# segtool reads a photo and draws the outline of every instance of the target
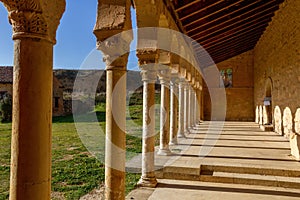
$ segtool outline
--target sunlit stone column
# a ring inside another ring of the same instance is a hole
[[[160,121],[160,145],[158,153],[158,155],[170,155],[171,153],[170,149],[169,149],[170,123],[170,119],[169,115],[170,111],[170,92],[169,88],[170,80],[170,70],[168,69],[162,69],[164,70],[160,70],[159,77],[160,82],[161,86],[161,100]]]
[[[190,134],[190,132],[188,128],[189,128],[189,123],[188,125],[189,121],[189,85],[190,84],[186,83],[184,85],[184,134],[185,136],[189,134]]]
[[[155,177],[154,157],[155,145],[155,82],[157,78],[155,69],[145,66],[141,66],[141,72],[143,84],[143,127],[142,150],[142,174],[140,179],[137,185],[144,187],[154,187],[157,185],[157,181]]]
[[[196,102],[197,110],[196,123],[199,124],[200,124],[201,119],[200,114],[201,116],[201,100],[200,102],[201,98],[200,100],[201,96],[201,92],[199,87],[196,91],[196,95],[197,103]]]
[[[192,90],[191,103],[191,127],[192,129],[195,125],[195,94],[193,86],[192,88],[191,92]]]
[[[192,92],[192,88],[190,85],[188,88],[188,117],[189,115],[188,120],[188,129],[192,129],[192,116],[193,118],[192,110],[193,112],[192,105],[193,105],[192,102],[193,98],[191,97],[193,96]]]
[[[114,1],[106,0],[98,0],[98,7],[97,20],[94,29],[94,33],[97,39],[97,47],[103,54],[103,59],[106,63],[106,133],[105,156],[105,199],[110,200],[116,200],[125,199],[125,180],[126,142],[125,126],[126,122],[126,68],[128,60],[128,56],[130,51],[130,45],[133,35],[131,31],[125,31],[131,28],[130,12],[131,0],[125,0]],[[116,18],[116,13],[121,17]]]
[[[178,86],[179,90],[179,100],[178,98],[179,103],[178,122],[178,133],[177,137],[180,138],[185,138],[184,129],[184,115],[185,111],[184,102],[184,88],[185,88],[184,84],[184,79],[180,79]]]
[[[9,200],[50,200],[51,190],[51,150],[52,146],[51,142],[52,114],[52,79],[53,57],[53,46],[56,42],[56,31],[65,9],[65,1],[63,0],[54,2],[49,0],[39,1],[22,1],[2,0],[9,13],[8,17],[13,29],[14,51],[13,109],[12,113],[13,117],[12,130],[11,155],[10,184]]]
[[[177,145],[178,143],[177,139],[178,127],[178,88],[178,78],[176,77],[172,77],[170,84],[171,93],[170,94],[171,101],[170,116],[170,140],[169,145]]]
[[[198,110],[197,95],[197,89],[195,89],[194,94],[194,125],[195,127],[198,123],[197,118],[198,114]]]

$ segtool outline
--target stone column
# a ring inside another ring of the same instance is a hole
[[[11,155],[10,184],[9,200],[18,200],[29,199],[31,200],[50,199],[51,191],[51,161],[52,113],[53,51],[53,46],[56,42],[56,31],[65,9],[65,1],[61,0],[55,2],[48,0],[36,2],[30,2],[2,0],[9,13],[9,20],[13,28],[14,52],[13,109],[12,113],[13,117],[12,130]]]
[[[158,155],[170,155],[171,153],[170,149],[169,149],[170,123],[170,119],[169,115],[170,111],[170,93],[169,89],[170,77],[170,70],[168,69],[163,69],[165,70],[160,70],[159,77],[160,82],[161,86],[161,100],[160,121],[160,145],[158,153]]]
[[[189,134],[190,134],[190,132],[188,128],[189,128],[189,87],[188,83],[185,83],[184,86],[184,134],[185,136]]]
[[[201,100],[200,102],[201,98],[201,92],[199,88],[198,88],[196,92],[197,104],[196,102],[197,108],[197,112],[196,123],[199,124],[200,124],[201,118]]]
[[[192,129],[192,110],[193,112],[192,105],[192,88],[190,85],[188,88],[189,92],[188,90],[188,117],[189,115],[188,120],[188,129]]]
[[[179,82],[179,100],[178,98],[179,102],[179,106],[178,121],[178,138],[185,138],[184,131],[184,115],[185,111],[184,102],[184,78],[182,81],[182,78]]]
[[[120,41],[115,43],[109,42],[100,43],[97,48],[102,51],[106,62],[106,133],[105,158],[105,199],[117,200],[118,199],[125,199],[125,172],[126,150],[126,135],[125,131],[126,117],[126,69],[128,54],[123,55],[116,59],[105,53],[112,51],[117,54],[119,47],[127,45],[121,44],[125,41]]]
[[[194,96],[194,127],[195,125],[195,128],[198,123],[197,119],[198,113],[198,108],[197,93],[197,89],[195,89]]]
[[[146,187],[154,187],[157,185],[157,181],[155,177],[154,153],[155,151],[155,94],[155,90],[156,72],[154,69],[150,69],[146,67],[140,67],[142,68],[141,72],[143,84],[143,130],[142,153],[142,175],[138,183],[139,186]]]
[[[193,88],[191,88],[192,93],[190,94],[192,94],[191,99],[191,128],[194,128],[195,124],[195,100],[194,96],[195,98],[195,93]]]
[[[125,123],[126,125],[126,68],[128,60],[128,56],[130,51],[130,46],[133,36],[132,31],[126,31],[132,28],[131,23],[130,11],[131,1],[127,0],[109,1],[111,0],[98,0],[98,5],[97,20],[94,29],[94,33],[97,39],[97,47],[103,54],[103,59],[106,63],[106,134],[105,157],[105,199],[110,200],[114,200],[125,199],[125,180],[126,142]],[[115,17],[117,12],[119,17]]]
[[[178,83],[177,85],[178,78],[174,77],[171,79],[170,86],[171,92],[170,97],[171,99],[170,104],[171,102],[170,115],[170,140],[169,145],[177,145],[178,143],[177,139],[178,125],[178,97],[177,99],[178,93]]]

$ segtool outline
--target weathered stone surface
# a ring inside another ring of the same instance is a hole
[[[267,110],[266,106],[263,106],[263,123],[264,125],[269,123]]]
[[[256,106],[255,113],[255,123],[259,123],[259,108],[260,107]]]
[[[295,157],[296,160],[300,160],[300,134],[300,108],[298,108],[296,112],[294,120],[295,124],[295,134],[291,135],[290,138],[291,155]]]
[[[290,139],[291,155],[297,160],[299,161],[300,159],[300,150],[299,152],[300,146],[300,136],[298,135],[292,135],[290,138]]]
[[[282,108],[289,107],[293,113],[296,111],[300,104],[300,100],[299,96],[300,90],[299,78],[300,74],[299,50],[300,42],[300,22],[299,18],[300,8],[300,1],[291,0],[287,0],[280,5],[280,9],[275,14],[264,33],[261,37],[254,50],[254,101],[255,105],[260,105],[266,94],[265,86],[268,79],[272,79],[272,105],[276,105]]]
[[[292,131],[293,125],[293,118],[292,113],[290,109],[291,108],[286,107],[284,110],[283,115],[283,125],[284,135],[287,137],[291,137],[289,136],[293,134],[293,129]]]
[[[298,108],[296,112],[294,120],[295,126],[295,132],[298,134],[300,134],[300,108]]]
[[[260,104],[259,109],[259,124],[262,125],[263,123],[263,108]]]
[[[56,43],[56,31],[60,22],[60,20],[65,10],[65,0],[47,0],[43,1],[33,0],[21,0],[17,1],[13,0],[1,0],[9,12],[9,20],[12,25],[13,29],[13,39],[16,39],[24,37],[29,38],[36,38],[45,39],[53,43]]]
[[[281,111],[279,106],[275,106],[274,113],[274,126],[275,130],[274,131],[279,134],[281,135],[283,134],[282,129],[282,116]]]

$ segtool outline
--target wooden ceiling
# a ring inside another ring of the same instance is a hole
[[[242,53],[253,49],[274,15],[274,12],[279,9],[279,5],[285,0],[170,0],[169,4],[173,15],[176,18],[178,25],[182,30],[186,34],[202,46],[210,55],[214,61],[214,63],[218,63]],[[201,60],[203,56],[203,49],[199,48],[199,45],[193,44],[198,58]],[[206,63],[206,65],[210,65],[212,63]]]

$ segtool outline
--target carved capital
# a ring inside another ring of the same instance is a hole
[[[142,81],[145,82],[151,83],[155,83],[157,79],[157,74],[155,70],[143,69],[141,71]]]
[[[56,31],[60,22],[60,20],[65,10],[65,0],[10,0],[1,0],[4,4],[8,11],[9,22],[13,25],[13,39],[26,38],[34,38],[45,39],[55,44],[56,42]]]
[[[129,41],[122,37],[123,36],[119,34],[105,40],[103,42],[98,40],[97,43],[97,47],[103,54],[103,61],[106,62],[107,68],[118,67],[122,67],[122,68],[126,67],[130,50],[130,44],[131,40]]]
[[[160,82],[160,84],[165,85],[169,85],[170,83],[170,77],[171,79],[170,74],[171,76],[170,69],[168,68],[164,68],[166,69],[160,69],[158,70],[158,74]]]
[[[138,48],[136,55],[138,58],[139,65],[142,69],[143,65],[146,65],[153,64],[157,63],[158,57],[158,52],[157,50],[151,51],[144,51],[143,49],[139,50]]]

